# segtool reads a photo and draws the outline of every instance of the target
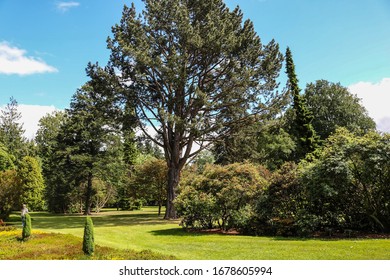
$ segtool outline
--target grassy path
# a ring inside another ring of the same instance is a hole
[[[333,260],[337,259],[354,260],[378,260],[382,259],[390,260],[390,239],[358,239],[336,240],[302,239],[242,236],[196,233],[190,233],[185,231],[178,225],[178,221],[166,221],[157,217],[155,208],[146,208],[140,211],[125,212],[121,211],[107,211],[92,216],[95,227],[95,240],[97,244],[120,249],[145,250],[151,250],[158,253],[175,256],[179,259],[194,260],[198,259],[205,260],[222,260],[249,259],[253,260],[262,259],[279,260],[298,259],[307,259],[318,260],[322,259]],[[33,228],[42,231],[64,233],[82,237],[85,217],[78,215],[55,215],[44,213],[32,213],[33,223]]]

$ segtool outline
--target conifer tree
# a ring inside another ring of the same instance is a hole
[[[115,75],[108,75],[97,65],[89,64],[87,68],[87,75],[92,78],[74,94],[71,101],[70,108],[66,110],[67,116],[67,121],[65,121],[58,136],[59,143],[58,150],[62,153],[61,158],[67,167],[66,170],[72,170],[71,178],[67,178],[68,182],[74,185],[75,188],[82,189],[85,207],[83,213],[87,215],[91,214],[92,202],[92,198],[95,193],[93,182],[95,177],[106,180],[118,181],[117,175],[120,176],[119,172],[122,167],[123,157],[123,153],[120,130],[116,115],[121,112],[119,108],[113,105],[113,102],[104,91],[111,91],[115,81],[107,80],[112,78],[115,79]]]
[[[25,239],[31,236],[31,217],[27,212],[24,217],[25,221],[23,225],[22,234],[22,238]]]
[[[83,245],[83,252],[87,255],[92,255],[95,249],[94,240],[94,229],[93,222],[90,216],[87,216],[86,219],[84,228]]]
[[[307,107],[305,99],[300,93],[297,77],[295,71],[295,66],[293,60],[291,51],[289,46],[286,51],[286,72],[288,76],[289,90],[293,98],[293,109],[295,113],[295,118],[292,129],[292,134],[296,137],[297,143],[297,147],[296,151],[295,160],[298,160],[304,157],[308,153],[313,152],[318,145],[319,139],[312,125],[313,115]]]
[[[282,57],[277,43],[272,40],[268,45],[263,45],[250,20],[245,20],[240,8],[231,10],[220,0],[193,0],[144,0],[145,8],[142,14],[138,15],[134,5],[124,8],[120,23],[113,27],[113,37],[108,39],[108,47],[111,51],[110,66],[114,68],[124,90],[116,94],[121,96],[123,105],[130,100],[135,103],[135,115],[144,134],[164,151],[164,155],[168,168],[167,205],[165,219],[177,218],[174,203],[182,169],[192,157],[229,133],[232,128],[238,125],[244,125],[253,119],[253,115],[260,115],[270,111],[275,102],[276,79],[279,74]],[[235,112],[232,116],[225,112]],[[200,149],[192,149],[195,145]]]
[[[20,181],[19,192],[20,190],[20,195],[19,202],[27,201],[32,210],[42,210],[44,207],[44,196],[45,186],[41,168],[39,163],[37,159],[33,157],[27,156],[22,158],[19,164],[18,172],[18,176]]]
[[[19,160],[24,156],[28,154],[26,142],[27,142],[23,134],[25,131],[22,124],[20,124],[21,114],[18,110],[18,103],[12,96],[9,102],[3,110],[1,110],[0,119],[0,141],[7,149],[10,154],[16,157],[17,160]]]

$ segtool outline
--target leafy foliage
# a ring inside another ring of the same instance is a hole
[[[320,138],[324,140],[334,133],[337,127],[344,127],[355,133],[364,134],[375,129],[376,126],[374,121],[369,117],[366,109],[362,106],[359,98],[348,91],[349,90],[338,83],[333,83],[323,80],[319,80],[314,83],[309,83],[306,87],[304,97],[308,108],[312,113],[315,116],[312,121],[313,126]]]
[[[167,166],[165,160],[149,157],[145,161],[134,166],[133,172],[129,182],[130,192],[133,199],[142,199],[146,200],[150,204],[157,204],[159,207],[159,216],[161,213],[162,206],[165,201],[166,197],[167,175]]]
[[[6,170],[4,171],[0,171],[0,219],[4,219],[8,217],[11,211],[18,205],[20,192],[20,187],[19,189],[20,181],[16,170]]]
[[[256,153],[255,162],[265,165],[269,170],[275,170],[279,168],[293,156],[295,152],[297,146],[292,137],[283,129],[280,118],[266,123],[262,126],[257,134],[256,140],[257,142],[257,148],[252,152]]]
[[[303,236],[312,233],[316,226],[315,220],[311,220],[310,214],[308,211],[308,204],[306,191],[300,182],[300,173],[296,164],[292,162],[285,162],[281,168],[273,173],[268,187],[258,201],[252,219],[252,223],[248,225],[247,232],[254,234],[266,234],[288,236],[293,236],[298,235]]]
[[[207,165],[202,173],[194,177],[190,177],[188,181],[183,177],[183,183],[182,190],[175,202],[178,212],[182,218],[182,222],[183,226],[191,228],[212,228],[216,226],[224,230],[241,227],[243,223],[242,218],[242,214],[252,206],[257,196],[264,191],[267,184],[265,177],[269,176],[269,172],[260,166],[256,166],[248,163],[244,164],[235,163],[230,165],[223,166],[213,165]]]
[[[10,154],[8,152],[6,148],[0,143],[0,171],[4,171],[8,169],[13,169],[15,168],[14,164],[15,158]]]
[[[305,166],[303,173],[303,182],[307,189],[312,208],[312,213],[322,218],[321,225],[335,228],[374,229],[388,232],[390,228],[390,210],[389,206],[390,196],[390,157],[390,139],[388,134],[382,135],[374,132],[361,136],[357,136],[344,129],[339,129],[328,139],[317,160]]]
[[[44,200],[44,192],[45,186],[41,168],[39,163],[37,159],[33,157],[27,156],[20,161],[18,172],[18,176],[20,181],[20,196],[19,200],[20,204],[24,203],[29,205],[29,208],[36,210],[40,210],[44,209],[45,205]]]

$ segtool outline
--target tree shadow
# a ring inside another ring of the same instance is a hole
[[[353,240],[355,238],[348,238],[330,237],[298,237],[290,236],[292,237],[275,236],[273,236],[268,238],[271,238],[272,240],[279,241],[313,241],[311,240],[320,241],[327,241],[331,242],[332,241],[349,240]]]
[[[154,213],[127,213],[114,212],[110,215],[108,211],[103,214],[92,214],[91,217],[95,227],[112,227],[121,226],[144,225],[154,225],[170,223],[170,221],[165,220]],[[85,223],[86,216],[81,214],[69,214],[71,215],[43,213],[39,212],[31,214],[34,228],[41,229],[68,229],[83,228]]]
[[[149,232],[152,234],[158,236],[189,236],[206,235],[203,233],[199,233],[189,232],[182,228],[178,228],[173,228],[161,230],[154,230]]]

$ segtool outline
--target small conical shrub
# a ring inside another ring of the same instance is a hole
[[[87,216],[86,218],[84,230],[83,245],[83,252],[88,255],[92,255],[94,251],[95,246],[94,243],[94,232],[93,223],[91,217]]]
[[[27,213],[26,212],[24,219],[25,219],[22,232],[22,238],[25,239],[31,236],[31,218],[29,214]]]

